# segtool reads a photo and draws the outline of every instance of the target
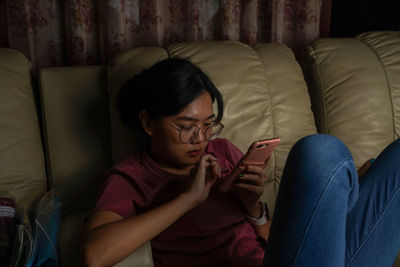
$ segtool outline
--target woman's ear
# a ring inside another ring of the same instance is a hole
[[[147,111],[143,110],[142,109],[139,113],[139,118],[141,122],[142,126],[145,131],[149,136],[153,136],[154,132],[154,130],[152,126],[152,122],[150,117]]]

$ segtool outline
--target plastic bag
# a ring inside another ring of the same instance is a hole
[[[19,267],[26,266],[26,264],[30,258],[32,254],[33,250],[33,242],[29,225],[19,224],[15,227],[17,227],[17,234],[14,243],[13,251],[9,265],[11,267]]]
[[[53,190],[51,190],[42,197],[37,206],[35,219],[32,223],[33,250],[26,265],[28,267],[59,266],[58,251],[58,234],[62,211],[62,203]]]

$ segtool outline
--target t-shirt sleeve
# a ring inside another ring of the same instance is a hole
[[[238,148],[233,144],[230,141],[226,140],[226,145],[229,152],[230,157],[230,160],[235,167],[236,165],[243,156],[243,154],[239,148]]]
[[[229,170],[232,170],[243,156],[243,153],[233,144],[228,140],[227,139],[219,138],[212,142],[208,149],[208,152],[215,155],[218,159],[218,160],[221,165]]]
[[[114,170],[112,170],[105,175],[106,179],[103,183],[101,187],[99,196],[98,196],[96,204],[92,212],[104,210],[113,212],[125,218],[127,218],[137,214],[137,210],[139,203],[143,202],[141,195],[132,183],[131,179],[120,173]]]

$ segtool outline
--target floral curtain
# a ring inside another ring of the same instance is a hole
[[[139,46],[157,46],[166,47],[173,42],[207,40],[227,40],[240,41],[251,45],[261,42],[284,42],[296,51],[317,38],[319,34],[319,20],[322,0],[6,0],[9,46],[22,52],[31,60],[35,69],[48,66],[105,64],[109,58],[118,53]]]

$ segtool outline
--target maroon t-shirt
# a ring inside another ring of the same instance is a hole
[[[173,224],[151,241],[154,262],[155,266],[210,266],[221,264],[228,266],[260,266],[264,255],[263,245],[258,240],[254,228],[246,221],[244,212],[240,205],[234,192],[221,193],[217,190],[218,182],[213,187],[207,200],[182,216]],[[191,178],[186,175],[178,175],[166,171],[153,161],[145,151],[130,156],[109,170],[105,175],[106,179],[103,184],[94,211],[105,210],[116,213],[125,218],[148,211],[177,197],[184,189]],[[216,139],[208,143],[206,152],[216,156],[221,167],[232,170],[242,156],[242,152],[226,139]]]

